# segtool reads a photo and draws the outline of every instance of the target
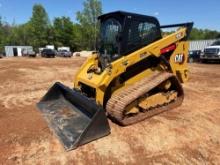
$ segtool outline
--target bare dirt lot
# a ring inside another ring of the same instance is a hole
[[[43,118],[36,108],[35,105],[54,82],[59,81],[69,86],[73,86],[72,81],[77,70],[85,59],[80,58],[63,59],[59,58],[53,59],[44,59],[12,58],[0,60],[0,164],[154,164],[158,163],[167,164],[219,164],[220,160],[220,64],[192,64],[189,66],[191,73],[191,77],[188,83],[184,84],[185,94],[185,100],[181,107],[128,127],[121,127],[113,123],[109,120],[111,128],[111,135],[88,144],[70,152],[66,152],[55,136],[51,132]]]

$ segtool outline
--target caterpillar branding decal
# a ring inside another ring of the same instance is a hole
[[[178,54],[176,55],[175,56],[175,60],[174,58],[175,63],[183,63],[184,61],[184,54]]]

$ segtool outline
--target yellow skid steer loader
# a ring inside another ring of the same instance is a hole
[[[181,83],[188,81],[188,70],[187,66],[188,50],[188,44],[187,40],[192,29],[193,23],[187,23],[161,26],[156,18],[148,16],[125,12],[119,11],[102,15],[98,18],[101,24],[99,49],[90,56],[82,66],[76,75],[73,89],[67,87],[60,83],[55,83],[47,93],[37,105],[47,121],[66,149],[69,150],[74,149],[81,145],[110,134],[110,128],[107,120],[107,116],[113,121],[123,126],[126,126],[143,120],[152,116],[171,109],[181,105],[184,95]],[[162,36],[162,28],[178,28],[178,30],[166,36]]]

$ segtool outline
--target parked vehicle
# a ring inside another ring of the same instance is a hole
[[[44,49],[41,51],[41,56],[44,57],[50,58],[54,58],[56,54],[55,50],[51,49],[46,49],[48,48]]]
[[[30,49],[23,49],[21,53],[22,53],[22,56],[31,57],[36,57],[36,52]]]
[[[72,56],[72,52],[71,52],[67,50],[60,50],[57,52],[57,56],[62,57],[71,57]]]
[[[188,60],[189,63],[198,62],[200,61],[200,58],[201,50],[191,50],[193,51],[189,51],[189,55]]]
[[[219,40],[215,42],[210,46],[206,47],[204,50],[204,52],[202,52],[200,58],[203,63],[211,61],[220,61],[220,40]]]

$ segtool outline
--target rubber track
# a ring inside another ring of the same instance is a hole
[[[155,72],[149,77],[145,78],[140,81],[129,86],[127,88],[120,92],[114,95],[108,100],[106,108],[109,117],[121,125],[125,125],[124,126],[133,124],[155,115],[163,112],[173,108],[177,107],[182,104],[183,98],[183,92],[182,87],[180,83],[173,74],[166,72]],[[124,111],[125,107],[151,90],[156,87],[163,82],[171,78],[172,78],[176,79],[176,84],[178,87],[180,91],[181,95],[174,101],[166,105],[160,107],[154,108],[151,110],[147,110],[144,112],[140,112],[137,114],[133,116],[125,117],[124,115]]]

